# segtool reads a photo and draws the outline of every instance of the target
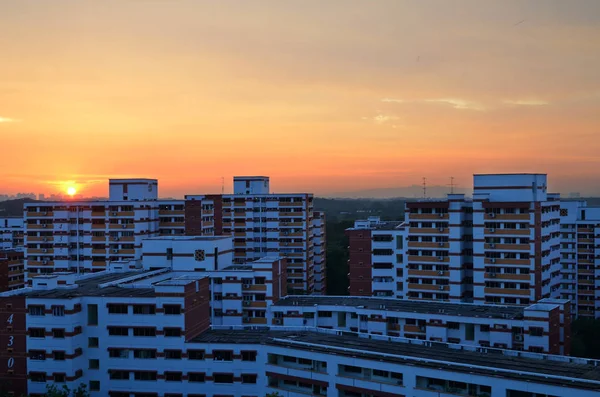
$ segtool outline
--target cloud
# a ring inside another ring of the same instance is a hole
[[[380,102],[391,103],[434,103],[450,105],[455,109],[466,110],[471,110],[482,111],[486,110],[486,107],[476,102],[470,101],[465,100],[457,98],[442,98],[434,99],[412,100],[408,100],[392,98],[383,98]]]
[[[550,103],[549,102],[541,100],[533,99],[527,99],[525,100],[504,100],[503,103],[507,105],[516,106],[542,106],[547,105]]]
[[[19,122],[20,120],[9,118],[4,117],[0,116],[0,123],[8,123]]]
[[[375,123],[376,124],[381,125],[386,123],[392,121],[398,120],[398,117],[390,115],[378,114],[377,115],[372,118],[372,119]]]

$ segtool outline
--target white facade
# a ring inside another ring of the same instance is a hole
[[[227,236],[204,237],[196,236],[176,236],[172,237],[162,236],[142,240],[142,259],[144,267],[148,269],[155,269],[163,267],[167,267],[177,271],[212,271],[221,269],[230,266],[233,262],[233,241],[231,237]]]
[[[0,217],[0,250],[5,249],[22,249],[24,244],[24,225],[22,217]]]
[[[156,201],[158,198],[158,181],[155,179],[147,179],[140,178],[136,179],[109,179],[109,201]]]

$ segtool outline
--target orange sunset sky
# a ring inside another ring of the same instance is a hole
[[[418,184],[425,175],[431,185],[445,185],[453,175],[460,187],[471,187],[473,172],[548,172],[551,191],[600,194],[600,0],[553,0],[336,0],[211,1],[193,0],[1,0],[0,13],[0,194],[27,191],[48,193],[64,192],[68,184],[75,184],[83,195],[106,195],[108,177],[158,177],[162,196],[220,192],[222,175],[230,192],[232,175],[271,175],[273,191],[310,191],[319,194]]]

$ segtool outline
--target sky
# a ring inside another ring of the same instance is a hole
[[[430,184],[446,185],[452,175],[457,186],[469,188],[474,173],[548,172],[550,191],[600,194],[600,1],[596,0],[304,0],[211,0],[2,0],[0,8],[0,193],[60,193],[73,184],[83,195],[106,195],[108,177],[158,177],[161,196],[220,192],[223,177],[226,192],[231,191],[232,175],[269,175],[274,192],[309,191],[317,194],[414,185],[426,177]]]

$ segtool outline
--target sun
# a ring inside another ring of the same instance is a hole
[[[74,196],[76,194],[77,190],[74,186],[69,186],[67,189],[67,194],[70,196]]]

